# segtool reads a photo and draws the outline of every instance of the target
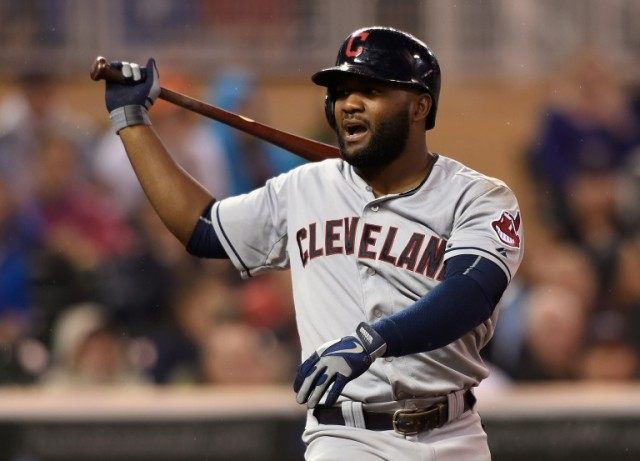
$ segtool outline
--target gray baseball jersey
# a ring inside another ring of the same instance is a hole
[[[371,189],[346,161],[335,159],[305,165],[268,181],[265,186],[248,194],[225,199],[213,205],[211,218],[216,232],[231,260],[245,278],[270,269],[291,269],[297,323],[304,359],[312,354],[321,344],[353,333],[361,321],[372,322],[406,308],[435,287],[443,277],[444,260],[456,255],[469,254],[485,257],[501,267],[510,281],[521,262],[523,245],[521,219],[515,195],[503,182],[483,175],[445,156],[439,156],[427,180],[414,190],[375,198]],[[491,318],[459,339],[438,350],[396,358],[378,359],[363,375],[347,384],[341,397],[367,403],[382,403],[414,397],[433,397],[476,385],[489,374],[478,352],[492,336],[497,309]]]

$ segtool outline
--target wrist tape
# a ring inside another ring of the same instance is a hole
[[[110,112],[110,119],[116,134],[122,129],[129,126],[140,125],[151,125],[151,122],[148,116],[146,107],[139,105],[128,105],[126,106],[119,107]]]

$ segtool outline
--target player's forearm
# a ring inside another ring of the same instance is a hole
[[[212,195],[173,160],[151,127],[143,125],[137,125],[122,129],[119,133],[130,161],[141,185],[147,197],[167,228],[186,246],[201,212],[212,199]]]
[[[473,279],[459,275],[443,282],[418,301],[404,310],[376,322],[372,326],[383,338],[388,347],[385,356],[401,356],[430,351],[444,346],[458,339],[490,317],[494,307],[485,297],[481,289]]]
[[[456,340],[479,325],[490,317],[508,283],[506,276],[496,264],[486,259],[471,255],[461,255],[451,258],[447,263],[445,280],[412,305],[403,310],[376,322],[372,326],[382,337],[387,345],[385,356],[400,356],[433,350],[444,346]]]

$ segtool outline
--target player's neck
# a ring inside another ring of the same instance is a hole
[[[372,187],[374,195],[378,197],[390,194],[396,194],[409,191],[420,185],[430,173],[433,165],[435,162],[436,156],[427,149],[425,145],[423,150],[406,151],[392,162],[383,168],[376,171],[365,171],[359,170],[358,174]]]

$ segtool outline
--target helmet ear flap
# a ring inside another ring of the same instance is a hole
[[[429,112],[426,118],[426,125],[425,129],[428,130],[432,129],[435,127],[435,123],[437,108],[436,104],[432,95],[429,93],[431,97],[432,101],[432,105],[429,110]]]
[[[325,99],[325,106],[324,106],[326,118],[331,128],[335,131],[336,129],[336,123],[334,107],[335,107],[335,100],[332,94],[331,90],[328,90]]]

